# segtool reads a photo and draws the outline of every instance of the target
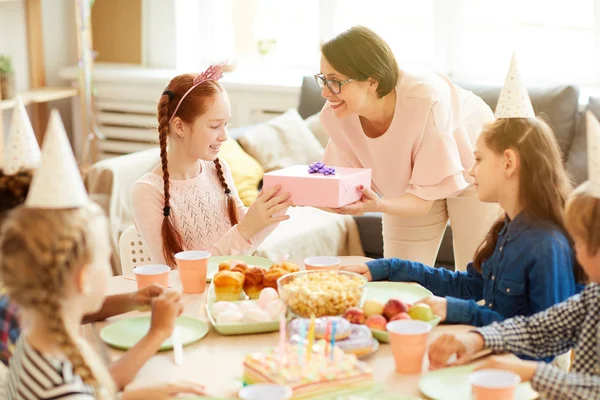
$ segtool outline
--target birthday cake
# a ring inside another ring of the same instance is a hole
[[[362,196],[359,186],[371,188],[371,169],[338,167],[328,166],[319,161],[310,165],[297,165],[274,171],[265,174],[263,180],[263,191],[280,184],[283,192],[290,193],[292,202],[295,206],[305,206],[338,208],[360,200]]]
[[[335,345],[346,353],[353,354],[357,357],[362,357],[373,353],[377,344],[369,328],[364,325],[351,324],[345,319],[341,317],[324,317],[315,320],[315,337],[319,339],[328,336],[326,329],[327,322],[335,321],[337,326],[335,341]],[[294,320],[290,323],[289,330],[290,342],[293,344],[297,343],[302,330],[302,324],[308,324],[308,320],[299,318]]]
[[[327,343],[323,340],[313,344],[310,356],[306,353],[306,347],[285,343],[281,352],[282,345],[247,355],[244,362],[244,384],[271,383],[288,386],[293,390],[293,399],[302,399],[348,389],[369,387],[372,383],[373,379],[371,368],[366,364],[357,360],[356,356],[344,353],[341,349],[335,346],[329,347]]]

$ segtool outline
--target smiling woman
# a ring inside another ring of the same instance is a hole
[[[233,255],[248,252],[261,242],[275,227],[277,223],[290,217],[281,214],[290,204],[287,195],[273,190],[263,193],[247,210],[239,197],[228,166],[218,155],[222,145],[227,139],[227,125],[231,115],[231,107],[225,91],[218,82],[222,74],[222,66],[212,66],[199,75],[185,74],[173,78],[161,96],[158,105],[159,139],[161,154],[161,163],[135,183],[132,192],[132,206],[133,220],[149,250],[154,261],[175,267],[174,254],[184,250],[208,250],[213,255]]]
[[[433,265],[448,219],[453,227],[456,268],[463,270],[472,259],[477,247],[498,215],[498,206],[479,201],[468,172],[473,164],[473,145],[484,122],[493,120],[493,114],[487,105],[475,95],[458,87],[444,77],[436,74],[414,74],[400,69],[390,48],[384,40],[368,28],[356,26],[322,44],[321,72],[315,77],[327,102],[319,116],[330,139],[323,160],[326,164],[347,167],[371,168],[373,172],[372,186],[374,191],[364,189],[362,201],[333,211],[357,215],[366,212],[383,212],[384,256],[401,258]]]

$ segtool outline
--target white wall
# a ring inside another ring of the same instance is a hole
[[[69,65],[74,65],[77,61],[77,48],[74,0],[42,0],[42,24],[45,68],[46,72],[46,83],[50,86],[65,86],[69,83],[59,78],[59,69]],[[23,91],[29,88],[27,41],[24,6],[24,1],[18,1],[4,2],[0,0],[0,54],[7,54],[12,56],[16,74],[16,91]],[[58,108],[64,121],[67,132],[71,133],[71,103],[68,99],[50,103],[49,106]],[[5,133],[10,121],[11,111],[4,112]]]

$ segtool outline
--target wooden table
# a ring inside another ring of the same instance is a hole
[[[158,353],[152,357],[140,371],[129,387],[142,387],[180,380],[195,382],[205,385],[210,394],[221,396],[233,396],[242,385],[236,378],[242,377],[243,369],[242,364],[246,354],[277,344],[279,332],[240,336],[222,336],[211,327],[207,336],[198,342],[184,348],[184,364],[180,366],[174,365],[172,351]],[[394,363],[389,344],[382,344],[377,352],[365,360],[372,366],[375,382],[384,383],[390,393],[421,396],[418,387],[419,375],[402,375],[394,372]],[[184,314],[208,322],[204,307],[206,292],[199,295],[184,295],[185,310]],[[109,294],[116,294],[137,290],[136,281],[119,276],[111,278],[109,285]],[[441,325],[434,328],[431,335],[432,339],[443,333],[456,333],[471,330],[472,326],[460,325]],[[96,323],[95,328],[99,331],[110,322],[134,316],[143,313],[134,312],[114,317],[106,321]],[[177,271],[172,271],[170,278],[171,288],[180,290],[181,286]],[[353,264],[363,262],[368,259],[361,257],[341,257],[346,264]],[[111,348],[109,352],[113,360],[119,358],[124,352]],[[92,341],[92,330],[84,327],[84,335]]]

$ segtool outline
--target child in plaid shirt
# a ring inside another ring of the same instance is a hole
[[[429,351],[430,364],[432,368],[445,367],[452,355],[456,354],[458,364],[468,361],[470,356],[486,347],[495,352],[506,352],[524,354],[537,358],[563,353],[574,348],[575,358],[571,372],[566,372],[543,362],[521,360],[513,356],[493,356],[480,368],[508,370],[517,373],[523,381],[530,381],[533,389],[539,392],[543,399],[600,399],[600,165],[598,161],[600,154],[589,152],[590,162],[598,164],[595,178],[590,167],[591,182],[587,182],[573,193],[567,205],[566,212],[567,228],[574,238],[577,258],[592,282],[579,294],[542,312],[529,317],[517,317],[477,329],[473,332],[460,335],[443,335],[432,344]],[[597,141],[600,145],[600,132]]]

